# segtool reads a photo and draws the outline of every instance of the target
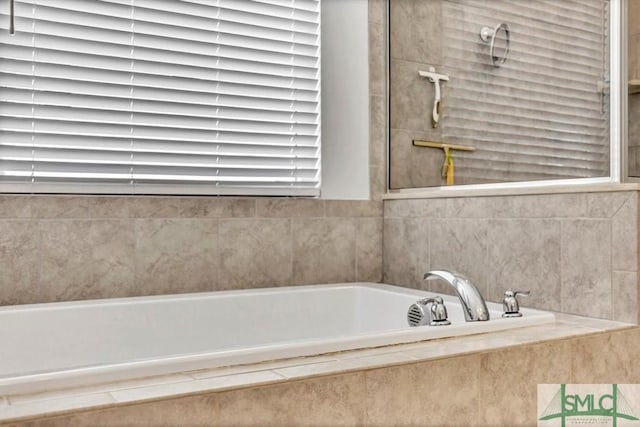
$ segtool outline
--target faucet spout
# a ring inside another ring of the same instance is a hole
[[[466,321],[488,321],[490,317],[485,301],[478,289],[471,281],[462,275],[457,273],[445,270],[434,270],[427,272],[424,276],[425,280],[436,278],[440,278],[454,288],[461,303]]]

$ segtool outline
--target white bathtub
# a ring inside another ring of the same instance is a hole
[[[380,284],[356,283],[176,295],[28,305],[0,308],[0,395],[30,392],[154,375],[363,348],[508,329],[555,321],[553,314],[524,308],[522,318],[501,319],[501,305],[488,304],[492,319],[487,322],[465,322],[457,297],[443,296],[452,322],[451,326],[409,328],[406,315],[409,304],[432,293]]]

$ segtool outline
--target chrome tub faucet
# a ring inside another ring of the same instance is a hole
[[[462,275],[451,271],[443,270],[433,270],[428,272],[424,275],[424,279],[427,280],[438,278],[443,280],[454,288],[461,303],[464,313],[466,322],[477,321],[488,321],[490,317],[485,301],[477,287],[468,279]]]

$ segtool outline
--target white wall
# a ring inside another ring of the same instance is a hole
[[[369,88],[368,47],[368,0],[322,0],[321,20],[322,72],[322,198],[331,199],[369,199]]]

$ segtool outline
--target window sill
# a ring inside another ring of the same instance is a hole
[[[430,198],[488,197],[493,196],[506,196],[529,195],[607,192],[633,191],[640,190],[640,183],[631,183],[595,182],[576,184],[561,184],[549,181],[545,183],[535,184],[526,183],[477,185],[472,185],[449,187],[418,188],[412,189],[391,190],[382,196],[383,200],[419,199]]]

